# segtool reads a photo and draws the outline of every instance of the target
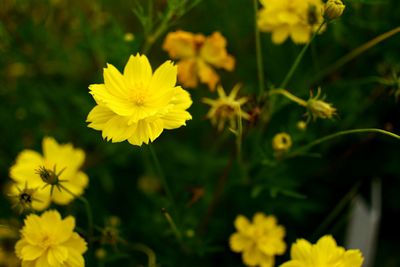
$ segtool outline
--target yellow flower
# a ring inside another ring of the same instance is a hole
[[[273,137],[272,144],[273,148],[275,152],[280,153],[288,151],[292,145],[292,140],[290,135],[284,132],[282,132],[277,134]]]
[[[45,267],[52,267],[56,266],[65,267],[83,267],[85,264],[82,254],[87,250],[87,245],[83,238],[78,235],[74,230],[75,226],[75,219],[70,216],[63,219],[57,211],[51,210],[44,213],[40,216],[34,214],[28,215],[24,221],[24,226],[21,231],[21,239],[16,243],[15,250],[18,258],[22,260],[22,267],[32,267],[36,266]]]
[[[276,44],[281,44],[290,36],[294,43],[299,44],[307,43],[310,39],[313,32],[316,31],[323,20],[322,11],[323,13],[323,2],[320,0],[260,0],[263,7],[258,14],[258,26],[261,31],[272,33],[272,41]]]
[[[36,210],[42,210],[48,207],[51,201],[61,205],[67,205],[73,200],[74,196],[79,196],[83,194],[84,189],[88,184],[88,176],[80,170],[85,158],[85,154],[83,150],[73,147],[72,144],[58,144],[55,139],[48,137],[44,137],[42,144],[43,156],[37,152],[32,150],[23,150],[17,157],[16,162],[10,169],[10,176],[15,183],[10,190],[10,195],[18,195],[21,188],[36,189],[32,194],[32,208]],[[71,192],[67,192],[61,188],[52,188],[49,184],[44,181],[39,170],[46,170],[51,174],[55,168],[57,172],[60,185]]]
[[[91,111],[88,116],[87,120],[90,124],[88,126],[96,130],[102,131],[102,137],[115,142],[121,142],[126,140],[133,145],[141,146],[143,143],[147,144],[154,141],[162,133],[164,129],[174,129],[186,125],[186,120],[190,120],[192,117],[186,110],[191,106],[192,102],[189,94],[179,86],[176,87],[177,69],[170,60],[163,64],[153,73],[149,62],[146,56],[137,54],[136,56],[131,56],[125,67],[122,75],[113,65],[108,64],[104,71],[104,84],[93,84],[89,86],[90,92],[93,96],[97,104]]]
[[[233,252],[243,253],[242,258],[245,265],[249,266],[274,267],[274,259],[275,255],[283,255],[286,249],[286,245],[283,239],[285,235],[285,230],[283,226],[277,224],[277,219],[273,216],[267,216],[262,213],[256,213],[253,218],[252,222],[242,215],[238,215],[234,223],[237,232],[231,235],[230,240],[230,246]]]
[[[279,266],[281,267],[315,267],[319,266],[330,267],[361,267],[363,260],[362,253],[358,250],[346,250],[342,247],[338,246],[332,236],[326,235],[319,239],[317,243],[314,245],[303,239],[297,240],[295,244],[292,245],[291,252],[291,260]]]
[[[226,122],[228,121],[231,129],[236,129],[237,121],[238,118],[249,120],[250,116],[247,112],[242,111],[241,106],[249,100],[245,97],[236,99],[237,94],[241,86],[236,84],[228,96],[227,96],[222,86],[218,86],[217,90],[219,98],[215,100],[207,98],[203,98],[203,102],[211,106],[209,111],[206,116],[209,120],[210,119],[212,124],[217,126],[217,128],[220,132],[224,127]]]
[[[172,59],[179,59],[178,66],[178,79],[186,88],[194,88],[198,86],[198,82],[205,83],[207,84],[210,90],[214,90],[220,78],[213,68],[222,68],[228,71],[232,71],[234,69],[235,61],[233,57],[226,52],[226,39],[218,32],[214,32],[211,36],[207,37],[201,34],[195,34],[184,31],[176,31],[168,34],[163,45],[163,49],[167,51]]]
[[[325,8],[324,15],[328,20],[332,20],[337,18],[341,16],[343,14],[345,7],[345,6],[341,0],[327,0],[329,1],[325,4]]]
[[[318,88],[317,96],[313,97],[312,92],[310,98],[307,102],[308,115],[315,120],[318,118],[327,119],[331,119],[335,114],[336,116],[336,108],[334,108],[332,104],[326,102],[320,99],[321,94],[321,90],[322,89]]]

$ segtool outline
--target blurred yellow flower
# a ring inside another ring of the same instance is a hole
[[[326,4],[325,5],[324,15],[328,20],[332,20],[337,18],[341,16],[343,13],[345,9],[345,6],[341,0],[328,0]]]
[[[37,266],[43,267],[66,266],[82,267],[85,266],[84,259],[82,255],[87,249],[87,245],[83,238],[78,235],[74,230],[75,226],[75,219],[70,216],[63,219],[57,211],[51,210],[44,213],[40,216],[34,214],[28,215],[24,221],[24,226],[21,231],[21,239],[16,243],[15,250],[18,258],[22,259],[22,266],[30,267]]]
[[[322,14],[324,5],[321,0],[260,0],[263,7],[260,10],[258,14],[258,26],[261,31],[272,33],[272,41],[276,44],[281,44],[289,37],[291,37],[292,41],[297,44],[303,44],[309,41],[313,32],[317,30],[323,21],[323,18]]]
[[[292,145],[292,140],[290,135],[284,132],[282,132],[277,134],[273,137],[272,144],[273,148],[275,152],[280,153],[288,151]]]
[[[245,265],[249,266],[274,267],[275,258],[274,260],[275,255],[283,255],[286,249],[286,245],[283,239],[285,235],[285,230],[283,226],[277,224],[277,219],[273,216],[267,216],[262,213],[256,213],[253,217],[252,223],[245,216],[241,215],[237,216],[234,223],[237,232],[231,235],[230,240],[230,246],[233,252],[243,253],[242,258]]]
[[[0,220],[0,266],[9,267],[17,267],[21,266],[20,260],[16,256],[13,247],[18,237],[18,228],[15,228],[19,221],[16,220]]]
[[[363,259],[361,252],[358,250],[346,250],[342,247],[338,246],[332,236],[326,235],[319,239],[316,244],[310,244],[307,240],[301,239],[297,240],[295,244],[292,245],[291,250],[291,260],[279,266],[281,267],[308,267],[313,266],[336,267],[362,267]]]
[[[198,86],[198,82],[205,83],[207,84],[210,90],[214,90],[219,80],[219,76],[213,68],[222,68],[228,71],[233,71],[235,64],[235,59],[226,52],[226,39],[222,36],[220,32],[215,32],[208,37],[201,34],[195,34],[184,31],[176,31],[168,34],[163,45],[163,49],[167,51],[172,59],[179,59],[178,66],[178,79],[186,88],[194,88]]]
[[[203,98],[202,102],[211,106],[211,107],[206,117],[211,120],[211,123],[216,126],[219,131],[223,130],[226,122],[229,122],[230,128],[235,130],[237,127],[237,121],[239,118],[248,120],[250,119],[250,115],[242,110],[241,106],[249,100],[245,96],[238,99],[236,99],[238,92],[241,86],[236,84],[228,96],[226,94],[222,86],[218,86],[217,91],[219,97],[215,100],[207,98]]]
[[[141,146],[143,143],[147,144],[154,141],[162,133],[164,129],[174,129],[186,125],[186,121],[192,118],[189,112],[185,111],[190,107],[192,103],[189,93],[176,84],[177,74],[177,68],[171,61],[167,61],[152,73],[152,69],[146,56],[137,54],[136,56],[131,56],[128,61],[122,75],[113,65],[108,64],[104,71],[104,84],[93,84],[89,86],[90,92],[93,96],[97,104],[90,112],[87,119],[88,126],[96,130],[102,131],[102,137],[115,142],[121,142],[126,140],[133,145]]]
[[[19,153],[15,163],[10,169],[10,176],[15,183],[10,187],[10,195],[19,196],[28,203],[29,199],[29,195],[23,195],[20,193],[30,193],[32,208],[36,210],[42,210],[48,207],[52,201],[60,205],[67,205],[73,200],[74,196],[78,196],[82,195],[84,190],[88,184],[88,176],[80,170],[85,159],[85,155],[84,151],[78,148],[74,148],[71,144],[58,144],[54,138],[48,137],[44,137],[42,144],[43,156],[37,152],[32,150],[25,150]],[[60,184],[71,192],[67,192],[61,188],[52,188],[41,176],[40,170],[45,170],[49,173],[56,171]]]

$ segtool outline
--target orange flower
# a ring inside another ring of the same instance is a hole
[[[194,88],[198,86],[199,81],[202,83],[206,83],[211,91],[215,90],[219,77],[214,68],[222,68],[228,71],[232,71],[234,69],[235,59],[226,52],[226,39],[222,36],[220,32],[215,32],[207,37],[201,34],[195,34],[183,31],[176,31],[168,34],[163,45],[163,49],[167,51],[172,59],[177,60],[181,60],[177,63],[178,69],[178,79],[185,88]]]

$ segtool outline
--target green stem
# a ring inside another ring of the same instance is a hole
[[[353,50],[319,73],[314,80],[314,82],[318,81],[330,73],[334,72],[335,71],[352,60],[360,55],[378,44],[383,41],[391,37],[400,32],[400,27],[397,27],[387,32],[382,34],[367,42],[357,48]]]
[[[257,22],[258,4],[258,0],[254,0],[254,16],[255,24],[254,22],[255,28],[255,39],[256,51],[257,67],[257,71],[259,86],[259,94],[258,99],[261,100],[265,87],[264,80],[265,82],[264,71],[263,60],[261,42],[260,33]]]
[[[162,212],[167,221],[175,235],[179,243],[182,245],[182,237],[181,233],[175,223],[173,219],[169,213],[164,207],[163,209],[161,209]]]
[[[236,138],[237,152],[237,160],[239,164],[242,164],[242,141],[243,131],[242,118],[241,109],[239,105],[238,110],[239,110],[238,115],[239,113],[238,120],[238,130]]]
[[[353,200],[357,193],[361,184],[361,182],[357,182],[352,188],[340,201],[330,213],[327,217],[316,230],[314,236],[315,239],[320,237],[323,233],[325,230],[333,221],[339,214],[347,205],[349,203]]]
[[[168,199],[169,199],[171,206],[172,204],[173,209],[176,209],[176,207],[174,199],[169,187],[168,183],[165,176],[160,164],[158,157],[151,143],[148,145],[150,152],[150,153],[154,162],[154,166],[157,173],[157,175],[161,180]]]
[[[305,53],[310,45],[322,28],[326,23],[326,21],[322,22],[318,29],[313,34],[309,42],[304,46],[299,54],[296,58],[289,71],[285,77],[283,81],[280,86],[280,88],[285,88],[292,77],[298,66],[305,54]]]
[[[357,129],[341,131],[315,140],[308,144],[298,149],[290,155],[292,157],[302,153],[303,152],[308,150],[313,147],[322,143],[341,136],[353,134],[358,133],[378,133],[392,137],[400,140],[400,136],[393,133],[381,129],[371,128],[367,128],[365,129]]]
[[[148,267],[157,267],[156,259],[156,255],[152,249],[145,245],[140,243],[134,243],[132,244],[127,241],[123,239],[120,239],[120,241],[132,249],[143,253],[147,255],[148,259]]]
[[[93,230],[94,226],[93,219],[93,215],[91,207],[89,202],[85,197],[76,195],[67,188],[64,186],[60,184],[61,189],[65,191],[75,198],[79,199],[84,205],[85,207],[87,217],[88,225],[88,235],[89,243],[91,243],[93,235]]]
[[[270,91],[270,95],[279,94],[283,95],[284,96],[294,102],[301,106],[307,107],[307,101],[304,100],[294,95],[285,89],[275,89]]]

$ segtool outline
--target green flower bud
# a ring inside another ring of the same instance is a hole
[[[341,16],[342,15],[345,8],[345,6],[341,0],[328,0],[326,4],[325,3],[325,8],[324,15],[325,19],[329,20],[333,20]]]

